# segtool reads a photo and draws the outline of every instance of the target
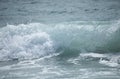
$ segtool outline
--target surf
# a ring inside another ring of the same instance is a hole
[[[80,53],[85,52],[107,53],[115,53],[120,52],[120,41],[119,43],[120,36],[119,38],[120,30],[120,23],[119,21],[111,22],[105,22],[99,21],[101,22],[94,21],[90,22],[78,21],[75,21],[71,22],[67,22],[56,24],[51,24],[33,23],[24,24],[14,25],[8,25],[2,28],[0,28],[0,61],[5,61],[13,59],[23,60],[26,59],[30,59],[39,58],[56,53],[63,52],[58,56],[63,57],[67,57],[78,56]]]

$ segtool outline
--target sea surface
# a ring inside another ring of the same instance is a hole
[[[0,79],[120,79],[120,19],[119,21],[120,15],[120,1],[118,0],[61,0],[0,0]]]

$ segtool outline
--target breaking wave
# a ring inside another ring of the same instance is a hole
[[[4,28],[1,29],[0,47],[0,60],[18,59],[28,59],[37,58],[54,53],[53,42],[50,37],[46,32],[42,32],[41,30],[36,28],[35,30],[35,28],[28,25],[24,25],[22,24],[17,26],[11,25],[9,25]]]
[[[47,55],[50,55],[57,52],[63,52],[59,55],[62,57],[64,56],[67,57],[72,56],[76,56],[82,52],[91,52],[106,53],[111,52],[109,53],[116,52],[120,52],[120,36],[119,38],[120,32],[120,22],[96,22],[79,22],[75,21],[77,22],[70,22],[58,24],[48,24],[34,23],[26,24],[12,25],[8,25],[2,28],[0,28],[0,61],[10,60],[13,59],[17,59],[21,60],[26,59],[30,59],[43,57]]]

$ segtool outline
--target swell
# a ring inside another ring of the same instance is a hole
[[[44,57],[44,56],[59,52],[63,52],[59,55],[62,57],[66,57],[77,56],[79,53],[84,52],[97,52],[101,53],[114,52],[120,52],[120,36],[119,38],[120,33],[120,29],[119,27],[120,23],[119,21],[115,22],[94,22],[96,21],[90,22],[81,22],[78,21],[74,22],[69,22],[57,24],[49,24],[33,23],[27,24],[11,25],[7,25],[7,26],[0,29],[0,61],[8,60],[12,59],[16,59],[16,58],[21,60],[24,59],[28,59]]]

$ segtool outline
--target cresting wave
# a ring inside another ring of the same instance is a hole
[[[58,24],[50,24],[32,23],[28,24],[10,25],[5,26],[7,27],[0,28],[0,61],[2,61],[14,59],[20,59],[18,60],[29,59],[38,58],[58,52],[62,52],[63,53],[59,56],[73,56],[77,55],[81,52],[97,52],[101,53],[112,52],[120,52],[120,36],[119,38],[120,30],[120,23],[119,21],[117,22],[110,23],[102,22],[70,22]]]
[[[3,60],[16,59],[20,59],[20,60],[24,59],[28,59],[37,58],[48,55],[49,54],[54,53],[53,42],[50,38],[49,34],[45,33],[47,32],[43,32],[39,29],[33,27],[35,26],[32,27],[28,25],[27,25],[22,24],[17,26],[11,25],[9,25],[4,28],[1,29],[1,33],[0,46],[0,60],[5,61]]]

